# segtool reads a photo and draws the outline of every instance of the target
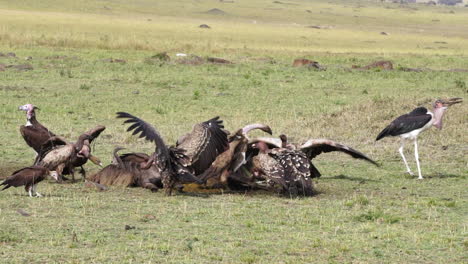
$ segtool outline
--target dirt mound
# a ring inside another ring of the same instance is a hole
[[[393,63],[390,61],[377,61],[373,63],[363,67],[360,67],[356,65],[352,65],[352,67],[353,69],[362,70],[379,69],[384,70],[393,70]]]
[[[199,25],[199,28],[202,28],[208,29],[212,28],[208,25],[206,24],[203,24]]]
[[[104,62],[114,63],[118,63],[125,64],[127,61],[123,59],[119,59],[110,58],[102,60]]]
[[[16,57],[16,54],[12,52],[4,53],[0,52],[0,57]]]
[[[190,56],[183,57],[177,60],[176,62],[180,64],[195,65],[200,65],[206,62],[205,61],[203,58],[196,55],[188,55]]]
[[[207,59],[208,62],[219,64],[231,64],[233,63],[229,61],[221,58],[209,57]]]
[[[309,68],[313,68],[321,70],[325,70],[326,69],[322,66],[316,61],[309,60],[307,59],[302,58],[298,59],[295,59],[293,62],[292,66],[295,67],[301,67],[305,66]]]
[[[214,9],[211,9],[205,12],[206,14],[217,15],[226,15],[226,11],[225,13],[223,10],[216,8],[212,8]]]
[[[24,71],[33,70],[33,66],[29,64],[20,64],[18,65],[8,65],[4,67],[6,68],[10,68],[15,69],[19,71]]]

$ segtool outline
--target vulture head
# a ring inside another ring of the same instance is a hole
[[[26,111],[27,118],[28,122],[27,125],[31,125],[29,121],[34,115],[35,117],[35,110],[38,109],[39,111],[39,108],[31,104],[27,104],[25,105],[19,106],[19,110],[24,111]]]
[[[261,153],[265,153],[268,152],[269,148],[267,144],[266,143],[262,141],[258,141],[258,142],[252,144],[251,147],[255,149],[258,149]]]
[[[102,166],[100,159],[96,157],[91,154],[91,144],[93,140],[99,136],[101,132],[105,130],[105,126],[99,125],[92,129],[91,129],[80,136],[75,146],[77,152],[77,156],[80,158],[85,158],[90,160],[95,164],[101,166]]]
[[[439,99],[434,102],[433,105],[434,116],[436,121],[432,124],[439,129],[442,129],[442,118],[445,112],[448,108],[450,106],[454,104],[460,103],[464,100],[461,98],[451,98],[447,99]]]
[[[57,172],[58,171],[49,171],[49,176],[58,182],[59,180],[59,176]]]

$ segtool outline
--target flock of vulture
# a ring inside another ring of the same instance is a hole
[[[118,154],[123,148],[118,147],[114,150],[112,163],[88,178],[83,166],[89,160],[101,167],[101,161],[91,154],[91,143],[105,130],[104,126],[99,125],[79,136],[76,142],[71,143],[53,133],[37,121],[35,111],[37,107],[31,104],[27,104],[18,108],[26,112],[27,124],[20,127],[20,131],[27,144],[37,152],[34,165],[16,171],[0,184],[4,188],[24,186],[30,196],[42,196],[36,190],[37,184],[49,175],[60,183],[65,179],[63,175],[70,175],[75,181],[74,170],[79,167],[83,178],[97,185],[113,185],[141,187],[156,191],[162,187],[167,195],[171,195],[174,190],[183,191],[184,184],[195,183],[205,188],[227,188],[231,190],[262,189],[293,197],[298,196],[309,196],[314,194],[313,178],[318,178],[321,174],[311,162],[313,158],[322,153],[337,151],[345,153],[354,158],[369,162],[377,166],[377,163],[362,153],[348,146],[326,139],[311,139],[302,144],[289,143],[286,135],[282,135],[278,138],[267,137],[249,138],[248,133],[253,130],[260,130],[272,135],[272,131],[269,126],[261,124],[249,124],[233,133],[224,129],[223,121],[217,117],[194,125],[192,131],[180,137],[173,146],[167,146],[161,135],[152,125],[137,117],[125,112],[117,112],[117,118],[124,119],[124,124],[129,124],[128,131],[155,144],[155,150],[151,155],[137,152]],[[415,140],[420,132],[432,126],[441,127],[442,114],[437,114],[437,108],[461,102],[461,98],[453,98],[448,100],[439,100],[434,103],[434,114],[421,107],[396,119],[379,134],[377,140],[387,136],[400,136],[404,140],[409,138]],[[408,172],[411,172],[403,155]],[[420,179],[419,162],[416,157]]]

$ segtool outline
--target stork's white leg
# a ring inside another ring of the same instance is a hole
[[[415,157],[418,170],[418,179],[423,179],[421,172],[419,160],[418,147],[417,143],[417,139],[414,140],[415,153]]]
[[[403,138],[401,140],[401,144],[399,149],[398,150],[402,158],[407,169],[407,171],[411,176],[415,175],[411,172],[411,170],[404,155],[403,150],[405,142]]]
[[[32,187],[31,185],[28,189],[29,196],[32,197],[33,197],[32,191]]]

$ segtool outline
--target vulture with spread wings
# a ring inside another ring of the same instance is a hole
[[[203,182],[195,176],[201,173],[208,168],[218,155],[225,151],[228,147],[228,141],[227,137],[229,133],[223,129],[222,121],[217,117],[195,125],[190,133],[186,134],[178,140],[176,147],[168,147],[157,130],[148,123],[141,119],[128,113],[122,112],[118,112],[116,117],[126,119],[125,123],[130,125],[127,131],[133,131],[133,135],[139,134],[139,138],[144,138],[151,142],[155,142],[156,148],[154,152],[147,163],[148,167],[153,164],[159,168],[162,183],[167,195],[171,195],[172,191],[177,183],[190,182]]]
[[[247,154],[253,158],[249,170],[253,173],[255,178],[264,178],[270,186],[280,185],[283,193],[288,193],[294,196],[298,194],[307,196],[313,194],[313,185],[311,179],[320,177],[321,175],[317,168],[312,164],[311,160],[322,153],[337,151],[345,153],[356,159],[361,159],[369,162],[377,166],[379,165],[362,153],[348,146],[326,139],[311,139],[300,145],[290,144],[285,135],[281,135],[280,139],[274,138],[259,138],[251,140],[249,145],[251,148]]]

